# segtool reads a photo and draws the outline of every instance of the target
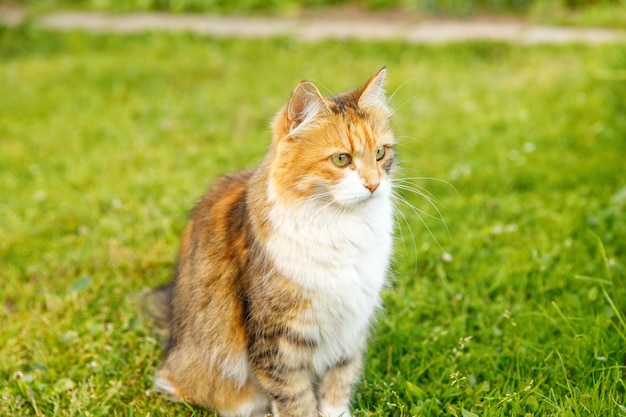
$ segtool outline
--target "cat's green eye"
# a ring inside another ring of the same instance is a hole
[[[379,161],[385,156],[386,152],[386,148],[383,146],[379,148],[376,153],[376,160]]]
[[[331,156],[331,161],[338,167],[344,167],[348,165],[351,161],[351,159],[350,155],[343,153],[338,153],[340,154],[335,154]]]

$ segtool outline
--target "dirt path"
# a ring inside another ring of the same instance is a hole
[[[281,36],[289,36],[305,40],[340,39],[383,40],[400,40],[412,43],[437,44],[441,43],[477,40],[492,40],[530,44],[544,44],[580,43],[597,44],[613,42],[626,42],[626,31],[542,26],[532,25],[517,20],[419,21],[397,13],[380,15],[341,13],[312,14],[297,18],[232,17],[208,15],[177,15],[157,13],[112,14],[89,12],[57,12],[38,17],[32,23],[37,27],[54,30],[84,30],[96,32],[129,33],[149,31],[188,32],[223,37],[247,37],[251,38]],[[23,18],[19,9],[0,9],[0,21],[10,24],[19,24]]]

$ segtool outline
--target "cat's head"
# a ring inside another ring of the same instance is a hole
[[[325,204],[333,203],[346,208],[361,205],[378,198],[388,198],[391,194],[391,182],[390,173],[394,159],[394,137],[389,125],[390,110],[387,104],[383,87],[386,71],[385,67],[362,86],[326,100],[311,82],[302,82],[295,89],[290,100],[277,115],[273,122],[273,140],[271,152],[270,183],[277,198],[287,204],[315,200]]]

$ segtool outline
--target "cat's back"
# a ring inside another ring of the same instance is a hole
[[[237,303],[241,290],[238,286],[238,278],[244,265],[249,245],[249,230],[246,199],[247,190],[254,171],[247,171],[220,178],[203,197],[194,209],[190,220],[186,227],[180,251],[173,291],[172,304],[173,310],[172,343],[175,345],[186,331],[193,331],[193,323],[199,315],[206,314],[208,319],[212,314],[219,314],[220,310],[227,310],[232,321],[238,322],[241,308]]]
[[[193,250],[200,249],[206,258],[218,254],[222,257],[229,255],[238,258],[240,251],[246,247],[246,223],[247,211],[246,196],[249,184],[254,171],[245,171],[232,175],[225,176],[219,179],[203,197],[194,209],[189,223],[186,229],[180,255],[182,260],[192,255]]]

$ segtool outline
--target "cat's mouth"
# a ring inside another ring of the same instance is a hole
[[[347,208],[359,208],[367,205],[373,201],[378,199],[382,194],[376,191],[370,192],[368,189],[367,192],[360,193],[349,196],[343,196],[338,203],[343,206]]]

